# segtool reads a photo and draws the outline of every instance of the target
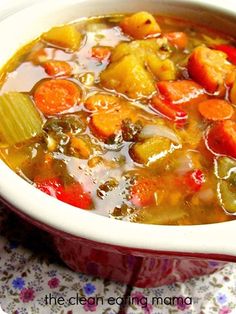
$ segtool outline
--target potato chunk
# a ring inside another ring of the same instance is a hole
[[[154,81],[150,73],[146,70],[142,64],[136,56],[131,55],[127,55],[118,61],[113,63],[109,65],[107,69],[102,72],[100,77],[102,85],[106,88],[113,90],[126,95],[131,98],[136,98],[146,96],[150,96],[155,90]]]
[[[79,33],[74,25],[65,25],[63,26],[55,27],[50,30],[42,35],[42,38],[46,41],[52,44],[62,48],[67,48],[73,51],[77,50],[80,46],[82,36],[80,32]]]
[[[161,30],[160,27],[153,16],[150,13],[146,12],[140,12],[138,13],[131,15],[133,16],[127,17],[125,18],[121,21],[120,26],[124,32],[125,33],[133,37],[133,38],[140,39],[147,37],[148,35],[152,35],[160,33]]]

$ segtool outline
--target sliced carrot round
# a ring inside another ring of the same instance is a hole
[[[51,60],[52,61],[48,61],[43,64],[45,71],[49,76],[70,76],[72,72],[72,68],[70,64],[67,62],[63,61]]]
[[[53,115],[58,114],[69,109],[77,104],[80,99],[81,93],[79,87],[74,83],[70,81],[66,80],[57,80],[51,79],[53,80],[48,80],[43,82],[39,85],[35,91],[34,96],[35,103],[38,108],[43,114],[48,115]]]
[[[198,105],[198,109],[202,116],[207,119],[214,121],[226,120],[231,118],[234,112],[233,108],[229,103],[224,100],[216,99],[211,99],[202,102]]]
[[[103,94],[100,93],[93,95],[86,99],[85,104],[84,104],[86,109],[90,111],[96,111],[104,109],[104,110],[107,109],[114,107],[114,106],[119,104],[119,98],[115,96],[107,94]]]

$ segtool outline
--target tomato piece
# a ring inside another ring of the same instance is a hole
[[[205,177],[203,172],[199,169],[195,169],[197,170],[189,171],[184,177],[183,183],[184,181],[184,183],[191,192],[198,192],[201,188],[205,181]]]
[[[56,80],[52,79],[53,80],[47,80],[42,82],[36,89],[34,95],[35,104],[42,113],[46,115],[53,115],[58,114],[78,104],[81,94],[79,87],[74,83],[70,81],[61,79]]]
[[[227,55],[221,51],[213,50],[203,46],[199,46],[194,50],[190,56],[188,63],[188,71],[191,78],[201,85],[210,93],[215,93],[217,90],[220,94],[225,92],[225,88],[224,84],[226,79],[229,74],[233,70],[233,66],[227,62]]]
[[[155,204],[155,194],[160,188],[160,180],[156,178],[141,178],[137,180],[137,182],[132,187],[130,192],[131,194],[131,198],[130,200],[133,205],[139,207],[145,206],[149,206]]]
[[[83,189],[83,188],[80,183],[74,183],[67,186],[63,189],[62,193],[58,195],[58,199],[66,203],[79,208],[86,209],[90,209],[92,206],[92,199],[89,193],[85,192]]]
[[[236,47],[234,47],[230,45],[224,44],[219,44],[221,45],[216,45],[212,47],[216,50],[219,50],[227,54],[227,57],[229,61],[235,65],[236,65]]]
[[[186,123],[188,116],[186,112],[176,105],[175,105],[161,97],[160,95],[154,95],[151,101],[151,107],[167,118],[171,120],[182,124]]]
[[[72,68],[70,64],[68,62],[62,61],[51,60],[44,63],[43,66],[45,70],[46,73],[50,76],[70,76],[72,73]]]
[[[58,199],[59,200],[71,205],[77,207],[84,209],[90,209],[92,205],[92,200],[90,194],[85,192],[84,191],[80,183],[74,183],[69,185],[65,187],[60,179],[56,177],[49,178],[43,179],[45,178],[36,177],[34,180],[35,186],[43,192]]]
[[[101,47],[92,47],[92,51],[91,53],[93,58],[95,58],[99,60],[100,61],[106,60],[109,59],[109,58],[111,54],[111,50],[109,48],[100,46]]]
[[[44,179],[39,177],[35,177],[34,182],[36,187],[42,191],[43,192],[56,198],[61,194],[63,187],[62,181],[58,178],[56,177],[48,178]]]
[[[198,84],[190,80],[178,80],[180,81],[176,81],[168,82],[169,81],[158,82],[157,85],[159,91],[165,98],[166,99],[174,104],[191,105],[195,104],[206,99],[207,97],[203,88]]]
[[[236,158],[236,122],[235,122],[231,120],[224,120],[226,121],[221,121],[214,124],[211,128],[206,136],[206,144],[207,146],[213,153],[218,154],[225,155],[234,158]]]
[[[233,108],[227,101],[219,99],[211,99],[200,103],[198,106],[198,109],[202,116],[207,119],[210,120],[214,121],[230,119],[234,113],[234,109]]]
[[[172,32],[164,34],[164,37],[167,38],[171,45],[175,46],[178,49],[182,50],[186,48],[188,43],[188,37],[186,33],[182,32]]]

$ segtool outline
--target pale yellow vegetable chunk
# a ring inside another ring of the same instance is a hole
[[[139,12],[129,17],[125,17],[121,22],[120,25],[123,31],[127,34],[131,36],[136,39],[142,39],[150,35],[152,35],[160,33],[161,31],[160,27],[153,16],[150,13],[142,11],[144,12]]]
[[[142,63],[144,67],[147,67],[150,72],[154,75],[156,79],[163,81],[164,80],[176,80],[176,68],[174,62],[168,58],[170,55],[170,50],[166,39],[161,38],[159,39],[137,40],[127,43],[122,43],[116,46],[112,53],[111,62],[115,62],[119,60],[123,57],[129,55],[134,55]]]
[[[78,50],[80,46],[82,37],[81,33],[78,31],[74,25],[65,25],[63,26],[55,27],[50,30],[42,35],[43,40],[44,40],[52,44],[62,48],[69,49],[73,51]]]
[[[150,96],[155,90],[154,81],[151,74],[147,71],[137,57],[133,55],[127,55],[119,60],[118,62],[115,62],[109,65],[107,69],[102,72],[100,77],[102,85],[106,88],[111,90],[115,90],[120,93],[125,94],[131,98],[137,98],[145,96]]]
[[[174,64],[172,60],[168,59],[164,60],[162,60],[158,57],[156,55],[152,54],[147,57],[147,61],[148,67],[158,80],[162,81],[169,80],[175,80],[176,78],[176,69]]]
[[[147,165],[155,164],[156,165],[161,165],[162,161],[171,153],[177,148],[173,144],[169,139],[163,137],[157,136],[134,144],[131,149],[131,155],[134,160],[134,161]]]

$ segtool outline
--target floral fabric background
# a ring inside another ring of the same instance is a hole
[[[210,276],[196,278],[188,281],[183,284],[177,283],[172,285],[149,289],[132,288],[130,297],[136,297],[137,302],[121,310],[119,305],[110,305],[105,301],[110,297],[124,297],[127,291],[127,287],[119,283],[106,281],[70,271],[57,257],[47,235],[37,230],[24,222],[3,207],[0,211],[0,303],[3,311],[8,314],[79,314],[87,313],[112,314],[170,314],[174,313],[191,314],[212,314],[216,313],[223,314],[236,314],[236,264],[229,264],[222,270]],[[45,295],[56,297],[62,297],[67,301],[72,296],[85,297],[87,301],[91,298],[100,297],[104,300],[103,306],[100,302],[97,306],[92,302],[88,302],[82,305],[70,305],[66,302],[62,305],[46,304]],[[174,297],[193,297],[193,304],[189,306],[180,304],[170,305],[153,305],[148,301],[155,297]],[[148,300],[146,306],[140,300],[144,297]]]

